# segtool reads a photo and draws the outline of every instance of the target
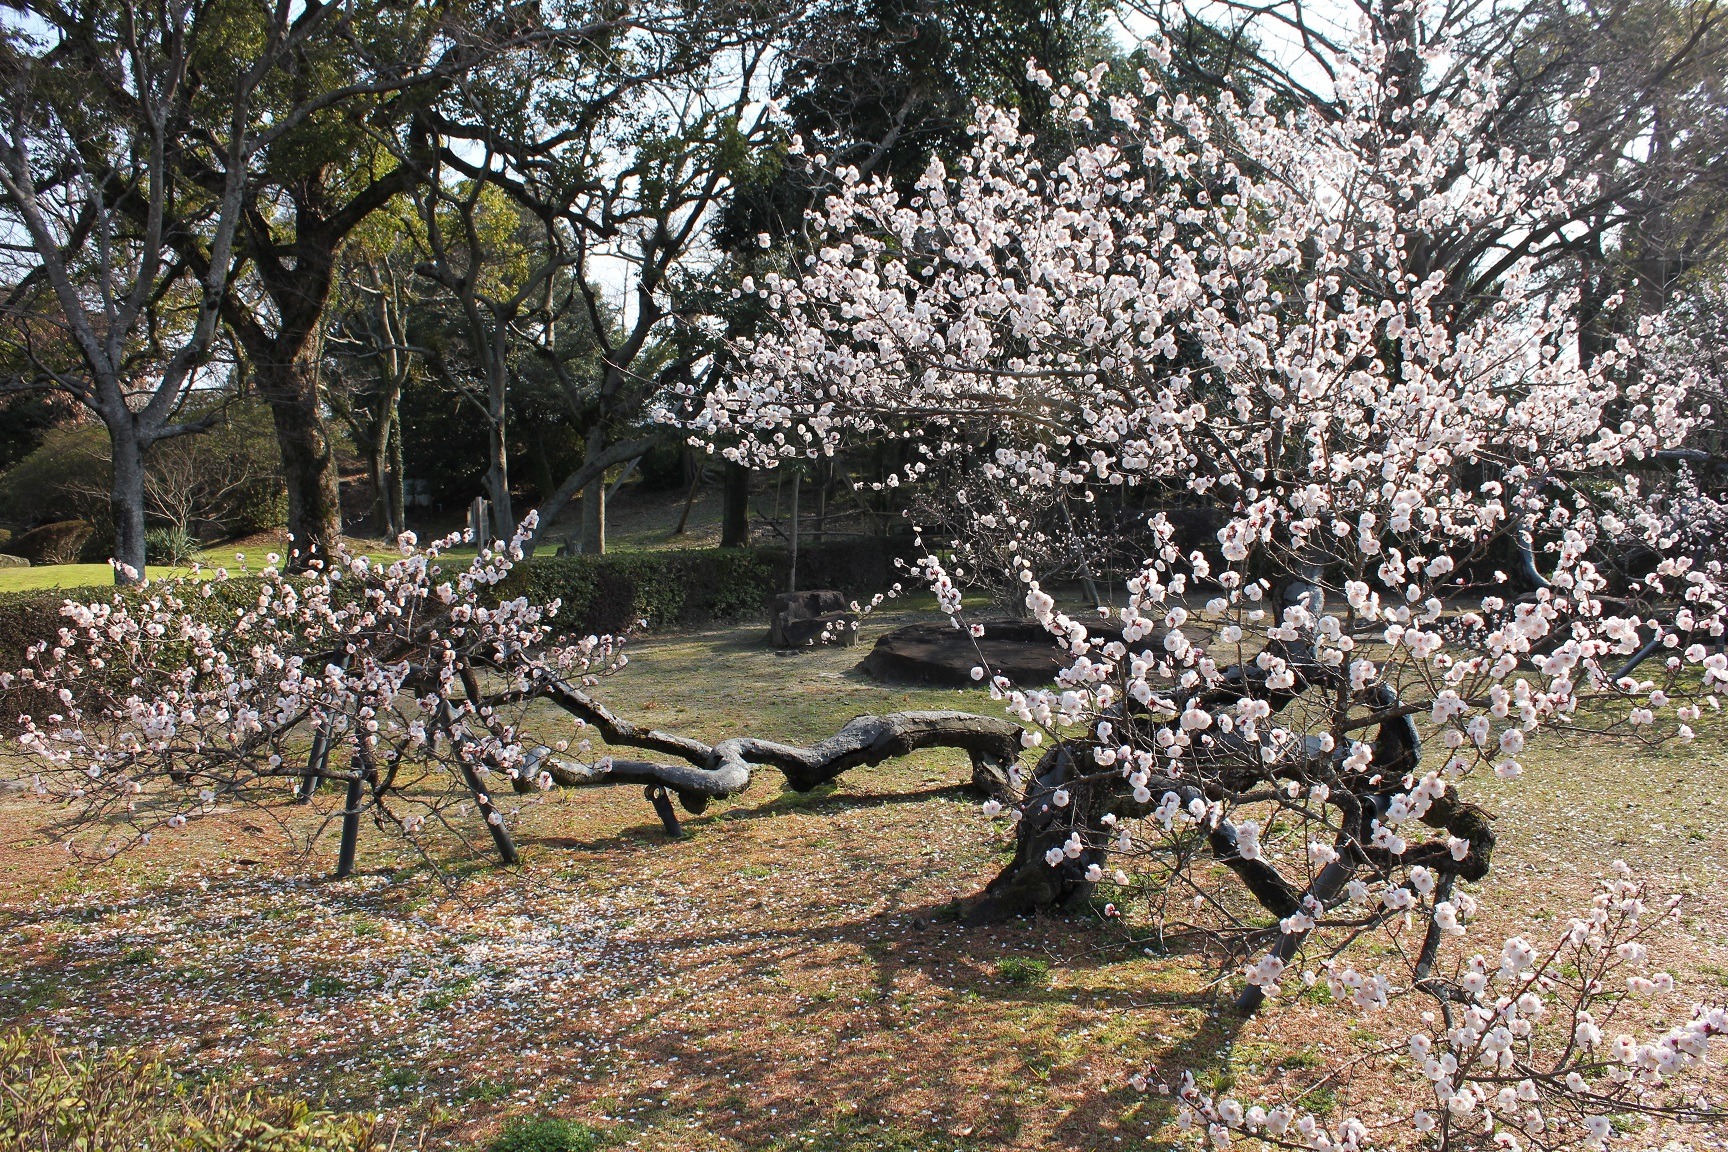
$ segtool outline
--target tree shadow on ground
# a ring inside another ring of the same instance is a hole
[[[1227,1073],[1238,1026],[1207,991],[1206,978],[1181,954],[1151,958],[1085,911],[972,929],[954,922],[954,898],[975,892],[994,861],[966,855],[923,861],[894,841],[816,852],[809,838],[845,838],[847,813],[882,813],[911,828],[932,818],[919,807],[959,799],[963,787],[942,788],[773,797],[691,821],[698,835],[670,844],[656,822],[612,828],[609,835],[524,835],[531,867],[521,874],[476,867],[463,899],[557,895],[481,927],[481,940],[529,930],[631,885],[645,897],[614,930],[627,936],[628,964],[594,974],[591,1001],[539,1001],[509,1047],[458,1067],[415,1064],[409,1038],[490,1016],[522,1017],[526,971],[488,973],[458,998],[421,996],[396,1009],[351,982],[328,1004],[377,1024],[310,1045],[248,1038],[246,1060],[273,1075],[328,1087],[331,1104],[384,1109],[417,1125],[448,1109],[435,1131],[473,1141],[501,1114],[529,1109],[570,1114],[625,1133],[679,1134],[668,1147],[906,1152],[1027,1148],[1080,1150],[1161,1147],[1173,1101],[1126,1084],[1132,1072],[1190,1070],[1203,1077]],[[297,959],[296,981],[344,976],[358,915],[396,931],[434,933],[412,910],[343,884],[302,884],[292,912],[320,933]],[[199,1017],[256,1009],[228,979],[242,955],[212,956],[207,977],[191,983],[141,966],[124,969],[129,995],[141,1002],[177,999]],[[78,915],[125,919],[180,906],[169,921],[203,918],[198,901],[225,900],[281,882],[237,876],[206,892],[153,893],[137,901],[93,899]],[[0,974],[30,996],[66,973],[64,958],[39,953]],[[99,983],[125,959],[118,941],[102,947],[80,979]],[[157,1042],[79,1008],[86,1027],[100,1022],[105,1039]],[[618,795],[610,805],[570,815],[586,826],[630,811]],[[304,992],[267,1006],[285,1015],[304,1010]],[[1030,978],[1002,961],[1038,959]],[[763,826],[772,816],[790,819],[784,835]],[[380,1087],[411,1072],[416,1087]],[[29,1016],[57,1013],[62,1006],[43,1002]],[[251,922],[237,920],[224,930],[249,933]]]
[[[687,836],[698,836],[720,824],[778,818],[791,812],[829,813],[894,805],[912,805],[939,799],[965,800],[976,795],[970,784],[956,784],[893,792],[842,792],[839,785],[830,783],[802,793],[788,788],[760,803],[749,806],[734,804],[700,815],[678,812],[681,827]],[[589,838],[550,834],[531,834],[518,837],[519,846],[575,851],[605,851],[644,843],[665,844],[673,841],[658,820],[619,828],[611,834]]]
[[[981,930],[948,923],[945,904],[909,903],[873,914],[815,925],[713,930],[694,923],[657,941],[667,957],[726,954],[725,981],[706,988],[727,1001],[777,999],[778,1013],[736,1011],[706,1030],[688,1027],[687,1000],[673,1001],[638,1022],[627,1041],[633,1058],[650,1067],[676,1066],[681,1074],[659,1093],[659,1112],[693,1119],[730,1100],[713,1132],[750,1149],[784,1147],[789,1121],[803,1134],[800,1146],[851,1150],[1150,1147],[1174,1116],[1173,1099],[1126,1083],[1132,1072],[1190,1070],[1205,1082],[1223,1077],[1241,1019],[1230,1014],[1207,989],[1159,991],[1084,977],[1127,959],[1095,946],[1090,927],[1076,917],[1046,917]],[[1049,970],[1030,982],[1004,972],[1001,960],[1028,953],[1048,958]],[[810,966],[800,960],[839,946],[854,958]],[[844,990],[809,986],[811,974],[832,976]]]

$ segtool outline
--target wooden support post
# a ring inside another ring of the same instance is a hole
[[[664,786],[652,785],[644,788],[644,795],[651,803],[660,819],[668,837],[672,839],[681,839],[683,835],[682,829],[667,791]]]
[[[519,863],[519,855],[503,816],[491,802],[476,771],[467,761],[463,759],[462,770],[466,782],[474,796],[479,810],[491,835],[502,862],[509,867]]]
[[[351,875],[354,867],[361,812],[364,796],[364,781],[358,773],[348,782],[346,804],[343,814],[338,860],[335,876],[339,880]]]
[[[801,467],[793,473],[791,507],[790,546],[790,564],[788,592],[797,592],[797,570],[799,547],[800,493],[802,470]]]

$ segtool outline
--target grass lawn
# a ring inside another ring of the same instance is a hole
[[[71,564],[0,568],[0,593],[36,591],[45,589],[104,588],[113,585],[113,570],[109,564]],[[147,575],[152,579],[184,573],[189,570],[152,566],[147,569]]]
[[[298,842],[337,806],[224,813],[103,866],[72,864],[59,849],[54,810],[20,795],[0,796],[0,1023],[48,1027],[70,1041],[155,1047],[192,1075],[219,1072],[381,1116],[401,1148],[481,1147],[508,1117],[556,1114],[605,1130],[615,1146],[665,1152],[965,1152],[1183,1148],[1164,1099],[1126,1086],[1133,1071],[1192,1067],[1212,1084],[1325,1106],[1341,1086],[1375,1093],[1375,1063],[1342,1069],[1366,1037],[1360,1016],[1304,998],[1243,1023],[1217,1011],[1194,963],[1144,953],[1104,921],[1084,915],[965,930],[947,917],[952,899],[974,892],[1004,861],[1004,837],[963,790],[964,756],[935,752],[847,774],[835,787],[800,796],[768,772],[744,795],[687,820],[687,838],[668,842],[638,789],[614,788],[519,799],[524,867],[512,873],[450,854],[441,879],[369,829],[356,879],[332,882],[333,834],[307,852]],[[1688,996],[1719,1001],[1728,991],[1728,805],[1717,792],[1728,747],[1714,735],[1688,749],[1648,754],[1601,742],[1537,747],[1523,781],[1478,788],[1500,820],[1495,872],[1477,889],[1486,911],[1471,944],[1494,948],[1507,930],[1550,933],[1587,903],[1598,865],[1622,856],[1660,887],[1689,895],[1677,950],[1664,957]],[[915,707],[998,708],[980,693],[882,687],[849,671],[864,649],[772,653],[757,625],[646,639],[601,695],[635,720],[708,738],[741,731],[805,740],[829,733],[855,714]],[[549,712],[534,722],[543,738],[573,734],[566,718]],[[905,616],[869,620],[862,644]]]
[[[94,589],[101,592],[113,587],[113,569],[106,563],[94,564],[66,564],[0,568],[0,593],[36,591],[50,589]],[[268,552],[281,549],[281,543],[267,539],[237,542],[208,548],[198,555],[207,575],[219,566],[236,572],[241,565],[236,556],[245,555],[244,565],[254,570],[265,565]],[[400,554],[388,550],[380,541],[358,539],[347,542],[357,553],[386,562]],[[151,566],[146,571],[150,580],[193,574],[191,567]],[[475,555],[472,547],[453,549],[444,555],[464,564]]]

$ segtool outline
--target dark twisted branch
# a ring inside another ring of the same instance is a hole
[[[1377,725],[1370,771],[1346,770],[1344,741],[1328,746],[1312,737],[1286,748],[1232,734],[1206,734],[1182,773],[1145,777],[1145,800],[1135,799],[1126,770],[1099,766],[1091,742],[1065,742],[1046,752],[1034,771],[1022,812],[1015,858],[988,885],[967,916],[972,923],[989,922],[1083,899],[1092,889],[1091,866],[1104,864],[1115,821],[1147,817],[1164,796],[1174,794],[1181,806],[1283,802],[1282,783],[1329,783],[1326,804],[1338,810],[1333,859],[1300,888],[1262,855],[1246,856],[1235,826],[1213,816],[1201,831],[1212,858],[1232,871],[1258,905],[1282,921],[1302,911],[1317,919],[1340,901],[1352,880],[1366,867],[1385,875],[1420,864],[1438,873],[1448,892],[1457,879],[1479,880],[1487,874],[1495,841],[1490,814],[1449,791],[1432,801],[1417,819],[1448,835],[1409,845],[1397,854],[1373,844],[1373,828],[1419,768],[1421,749],[1413,713],[1387,684],[1353,694],[1350,703],[1373,709],[1370,723],[1349,723],[1349,731]],[[1192,704],[1211,712],[1226,709],[1247,696],[1267,700],[1276,713],[1310,687],[1337,688],[1336,673],[1318,664],[1304,645],[1280,644],[1274,647],[1296,676],[1289,688],[1270,690],[1265,672],[1252,663],[1226,669],[1215,685],[1181,699],[1175,711]],[[1151,748],[1158,729],[1172,724],[1123,705],[1111,714],[1120,739]],[[1299,952],[1310,931],[1278,931],[1270,954],[1286,964]],[[1254,1011],[1264,998],[1262,989],[1250,985],[1236,1002],[1241,1010]],[[1469,842],[1454,855],[1454,839]]]
[[[530,771],[546,771],[558,785],[569,787],[622,784],[662,787],[676,794],[685,810],[700,813],[710,801],[746,791],[759,768],[777,769],[795,791],[809,791],[856,767],[868,767],[927,748],[948,747],[966,750],[972,758],[975,784],[999,792],[1006,768],[1018,757],[1022,729],[1010,721],[951,711],[914,711],[853,718],[836,734],[807,747],[750,738],[730,738],[711,747],[683,737],[643,730],[613,718],[604,723],[590,719],[604,709],[580,692],[561,684],[552,700],[591,721],[609,743],[671,751],[690,762],[677,764],[613,757],[589,763],[559,760],[542,748],[530,757]]]
[[[609,745],[641,748],[670,754],[695,764],[706,765],[712,761],[714,750],[708,745],[693,738],[642,728],[616,715],[602,703],[562,679],[540,682],[525,693],[511,695],[517,699],[525,695],[540,696],[594,727]]]
[[[967,751],[973,766],[972,784],[993,795],[1007,795],[1007,770],[1019,756],[1023,729],[1007,720],[954,711],[914,711],[855,717],[834,735],[807,747],[746,737],[732,738],[710,745],[694,738],[637,726],[562,677],[542,674],[522,688],[483,698],[474,670],[465,664],[458,670],[469,698],[483,713],[505,704],[543,698],[592,727],[608,745],[666,753],[686,762],[681,764],[623,757],[605,757],[590,763],[556,758],[549,747],[536,748],[512,777],[516,791],[528,792],[541,772],[560,787],[639,785],[653,804],[671,836],[680,833],[666,796],[674,793],[684,810],[700,815],[712,801],[745,792],[759,767],[779,770],[794,791],[809,791],[856,767],[868,767],[927,748],[950,747]]]

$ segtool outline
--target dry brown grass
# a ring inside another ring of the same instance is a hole
[[[947,918],[951,900],[974,891],[1003,859],[1000,835],[956,786],[965,776],[963,757],[932,755],[850,774],[834,789],[804,796],[781,792],[774,779],[690,822],[685,841],[668,842],[636,789],[558,794],[525,810],[519,873],[457,862],[445,882],[377,836],[362,842],[362,876],[342,883],[307,876],[330,869],[333,841],[309,861],[255,815],[227,814],[99,868],[74,864],[44,840],[49,811],[21,797],[0,800],[0,1023],[49,1027],[73,1039],[158,1046],[186,1071],[221,1069],[340,1107],[381,1111],[400,1148],[481,1142],[507,1115],[573,1115],[610,1131],[623,1147],[672,1150],[1162,1149],[1175,1143],[1164,1100],[1123,1083],[1135,1070],[1196,1067],[1212,1084],[1256,1088],[1325,1104],[1340,1060],[1362,1039],[1358,1018],[1309,1000],[1236,1023],[1199,995],[1199,966],[1144,954],[1099,920],[1080,917],[966,931]],[[1715,740],[1685,751],[1630,755],[1605,745],[1542,748],[1524,781],[1487,790],[1501,821],[1502,850],[1484,891],[1483,941],[1504,927],[1554,922],[1587,900],[1597,864],[1620,855],[1660,886],[1692,896],[1684,937],[1667,959],[1690,992],[1719,999],[1728,985],[1728,806],[1718,789],[1728,758]],[[891,690],[848,673],[861,650],[771,654],[750,627],[647,640],[604,694],[629,714],[708,738],[740,730],[809,740],[862,712],[931,706],[993,708],[979,693]],[[1364,1064],[1351,1086],[1372,1095],[1378,1072]],[[279,812],[303,830],[310,814]]]

